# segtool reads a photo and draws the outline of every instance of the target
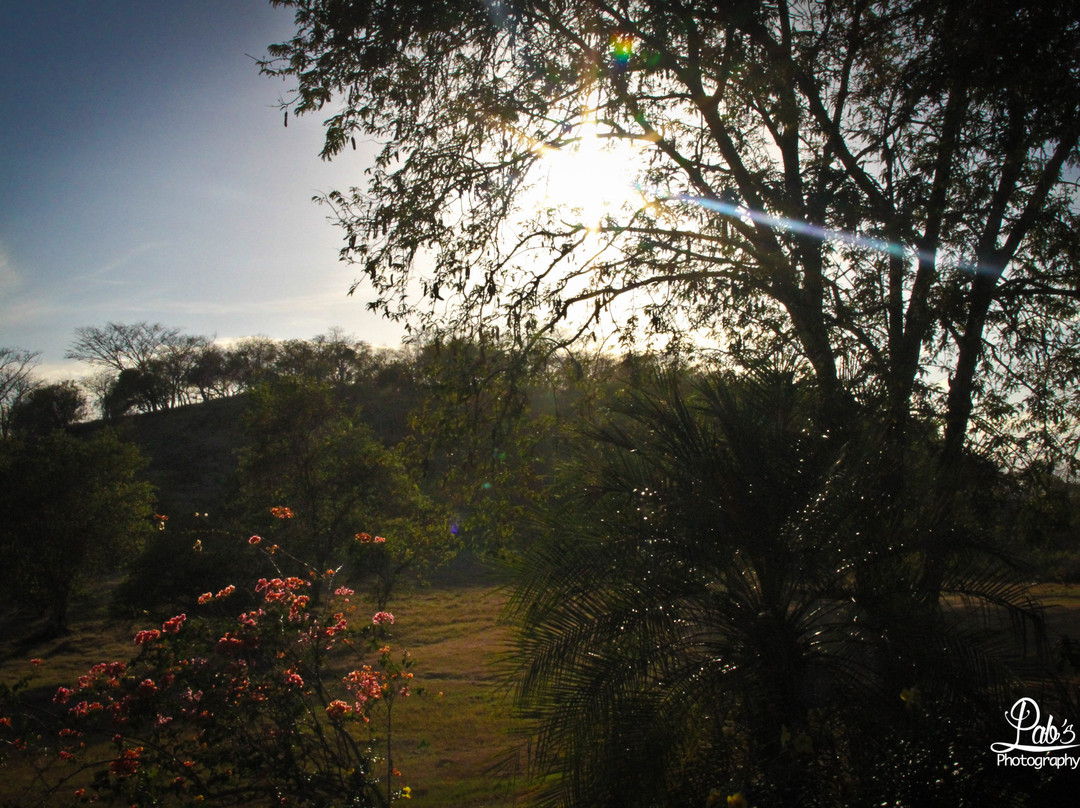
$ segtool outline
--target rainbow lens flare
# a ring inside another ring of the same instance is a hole
[[[631,36],[619,33],[611,34],[610,41],[610,48],[613,61],[616,67],[626,67],[633,53],[634,40]]]

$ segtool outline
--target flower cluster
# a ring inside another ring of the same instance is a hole
[[[71,686],[57,688],[53,700],[61,712],[62,725],[54,740],[56,764],[88,770],[93,776],[71,774],[62,779],[70,783],[76,775],[85,786],[76,799],[144,805],[150,793],[170,804],[214,803],[223,799],[254,805],[270,789],[286,793],[292,784],[307,779],[310,761],[329,775],[319,780],[311,799],[328,805],[359,796],[385,790],[384,803],[391,799],[391,771],[383,782],[373,773],[371,720],[378,710],[386,716],[386,734],[380,734],[389,761],[391,703],[410,694],[411,661],[406,654],[396,663],[385,640],[395,618],[389,611],[377,611],[366,627],[350,628],[348,599],[355,591],[332,583],[337,571],[328,572],[330,596],[318,602],[307,578],[279,573],[279,577],[260,578],[253,588],[260,601],[231,615],[222,614],[216,603],[236,593],[235,585],[201,595],[197,603],[214,607],[176,615],[134,634],[134,659],[95,664]],[[355,654],[354,636],[380,640],[379,662],[360,666],[341,678],[342,649]],[[112,742],[115,750],[104,760],[85,751]]]
[[[187,618],[186,614],[180,614],[165,621],[162,626],[162,632],[168,634],[174,634],[178,633],[181,627]]]
[[[358,543],[365,544],[382,544],[386,542],[386,538],[379,536],[373,536],[365,532],[362,532],[355,535],[355,539]]]
[[[344,682],[355,702],[355,712],[363,713],[368,702],[382,698],[384,681],[381,674],[374,671],[370,665],[365,665],[360,669],[352,671],[344,677]]]
[[[199,605],[204,605],[215,599],[220,599],[228,597],[234,593],[236,588],[234,585],[228,585],[216,593],[206,592],[199,596],[197,601]]]
[[[156,629],[151,629],[147,630],[140,630],[134,637],[134,642],[138,645],[145,645],[154,641],[160,638],[161,632]]]
[[[282,506],[271,507],[270,512],[275,518],[284,519],[293,519],[294,513],[290,508]]]
[[[118,757],[109,763],[109,769],[116,777],[130,777],[135,775],[140,765],[143,747],[125,748]]]

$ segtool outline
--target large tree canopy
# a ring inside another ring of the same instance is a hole
[[[330,107],[323,157],[370,138],[382,147],[366,185],[326,196],[347,237],[343,255],[375,294],[371,307],[421,328],[452,326],[527,342],[539,336],[650,332],[684,345],[705,334],[727,351],[792,350],[805,357],[838,417],[856,403],[876,402],[899,428],[919,406],[940,419],[948,458],[958,456],[974,421],[981,437],[1020,436],[1033,449],[1062,448],[1075,410],[1079,239],[1077,177],[1080,130],[1080,22],[1072,2],[930,0],[700,3],[693,0],[456,0],[445,2],[272,0],[296,10],[296,37],[270,48],[262,70],[295,82],[283,105],[299,115]],[[616,149],[638,188],[595,221],[543,193],[552,154]]]

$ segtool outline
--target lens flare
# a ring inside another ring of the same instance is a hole
[[[610,48],[612,60],[616,68],[625,68],[633,54],[634,39],[631,36],[620,33],[613,33],[610,38]]]
[[[808,236],[823,242],[828,241],[842,243],[901,258],[917,257],[921,262],[936,263],[936,254],[926,251],[919,251],[907,246],[876,237],[827,228],[809,223],[756,211],[736,203],[685,194],[668,197],[657,197],[658,201],[680,202],[705,208],[734,219],[747,220],[782,231]],[[957,261],[957,270],[973,274],[977,269],[975,264],[967,261]],[[983,272],[993,272],[993,268],[983,268]]]

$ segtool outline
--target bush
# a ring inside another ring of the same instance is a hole
[[[319,607],[311,596],[316,575],[261,577],[247,594],[231,585],[199,595],[194,609],[134,634],[137,653],[132,660],[101,661],[69,687],[60,687],[53,700],[60,713],[61,728],[32,757],[48,764],[40,782],[52,784],[50,796],[61,804],[82,801],[129,806],[194,805],[385,806],[410,791],[397,785],[391,754],[392,709],[396,700],[410,695],[412,661],[408,654],[394,654],[388,643],[394,615],[382,610],[357,629],[349,618],[351,590],[338,585],[332,572],[319,576],[329,595]],[[367,644],[373,656],[369,663],[354,668],[358,647]],[[261,551],[271,564],[284,558],[268,548]],[[20,723],[7,718],[5,726],[13,729]]]

